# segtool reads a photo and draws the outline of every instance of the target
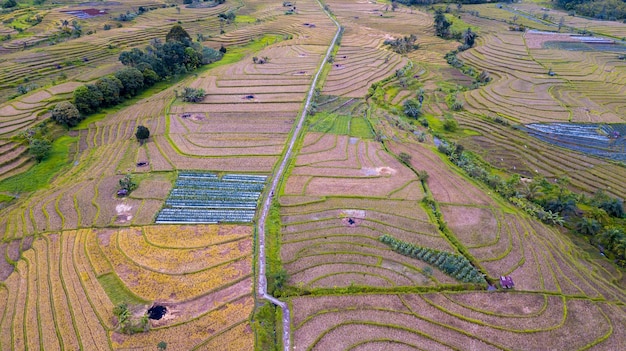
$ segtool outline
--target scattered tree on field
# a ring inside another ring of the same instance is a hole
[[[421,108],[422,108],[421,104],[418,99],[408,99],[404,102],[403,106],[403,110],[406,115],[413,118],[418,118],[422,113]]]
[[[429,177],[429,175],[426,170],[421,170],[417,172],[418,179],[423,183],[426,183]]]
[[[46,139],[30,139],[28,151],[32,158],[33,158],[38,162],[40,162],[49,156],[50,152],[51,152],[52,146],[50,141]]]
[[[135,135],[137,139],[140,143],[142,145],[144,144],[147,139],[148,141],[149,135],[150,137],[150,132],[148,128],[142,125],[139,125],[137,128],[136,134]]]
[[[436,35],[443,38],[450,38],[450,27],[452,24],[446,17],[444,12],[440,8],[435,11],[434,22]]]
[[[68,129],[75,126],[82,120],[80,114],[78,110],[71,102],[67,101],[62,101],[57,104],[53,110],[51,118],[56,122],[67,127]]]
[[[182,93],[182,100],[186,102],[198,103],[198,102],[202,101],[205,95],[205,91],[202,89],[198,89],[187,87],[185,87]]]
[[[164,341],[162,341],[157,344],[157,346],[158,350],[161,351],[165,351],[167,348],[167,343]]]
[[[466,31],[463,32],[463,36],[464,44],[469,48],[473,47],[475,43],[475,40],[477,36],[477,34],[471,30],[472,29],[468,27]]]
[[[444,131],[445,130],[449,132],[454,132],[456,131],[458,127],[458,123],[452,118],[445,118],[443,124]]]
[[[122,189],[126,190],[128,194],[137,188],[138,186],[133,180],[130,174],[126,174],[124,177],[119,180],[119,184],[121,188]]]
[[[389,39],[384,41],[384,45],[389,45],[394,52],[401,54],[405,54],[418,49],[420,44],[416,44],[417,37],[412,34],[411,35],[396,39],[393,40]]]
[[[407,164],[409,164],[412,158],[413,157],[409,154],[404,152],[400,152],[398,156],[401,161]]]
[[[118,329],[119,327],[120,331],[125,332],[127,329],[130,322],[131,313],[126,303],[121,303],[114,307],[113,312],[114,315],[117,319],[118,325]]]

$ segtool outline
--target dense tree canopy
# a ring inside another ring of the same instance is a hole
[[[568,10],[573,11],[578,15],[586,16],[606,20],[620,20],[626,18],[626,2],[622,0],[557,0],[557,5],[562,8]]]
[[[78,110],[71,102],[67,101],[63,101],[58,103],[55,107],[52,112],[52,119],[58,123],[67,127],[72,127],[77,125],[81,120],[80,114]]]
[[[79,87],[74,90],[73,97],[73,102],[76,107],[81,113],[88,114],[92,113],[97,111],[102,103],[103,99],[102,93],[95,85],[91,84],[87,84]]]
[[[118,104],[121,100],[121,93],[124,87],[121,81],[117,78],[113,76],[106,76],[99,79],[95,82],[95,85],[102,94],[103,95],[102,106],[112,106]]]
[[[122,83],[122,87],[121,94],[128,97],[136,95],[144,86],[144,77],[141,71],[135,68],[131,67],[126,67],[115,73],[115,77]]]
[[[177,24],[170,29],[170,30],[166,36],[166,42],[175,41],[183,43],[186,43],[191,42],[191,38],[189,34],[187,32],[181,25]]]

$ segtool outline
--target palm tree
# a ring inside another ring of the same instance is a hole
[[[576,224],[576,231],[584,235],[590,235],[592,236],[598,233],[601,228],[600,224],[597,220],[589,218],[582,218],[582,220]]]
[[[528,183],[524,183],[524,187],[522,191],[523,196],[529,201],[533,201],[539,197],[541,197],[543,194],[541,185],[537,182],[532,181],[534,182]]]
[[[610,227],[601,232],[598,238],[598,242],[605,246],[607,250],[612,251],[617,243],[619,238],[624,236],[624,234],[619,228],[615,227]]]

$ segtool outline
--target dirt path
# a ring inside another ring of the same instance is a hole
[[[269,301],[282,309],[283,321],[283,345],[285,351],[291,351],[290,338],[290,312],[287,304],[275,298],[267,293],[266,263],[265,252],[265,224],[269,210],[272,201],[279,182],[283,177],[286,166],[290,159],[294,145],[299,136],[311,102],[317,82],[324,66],[333,49],[341,30],[339,23],[325,10],[321,2],[317,0],[322,9],[337,27],[337,31],[323,59],[311,84],[303,110],[296,127],[289,142],[288,148],[280,162],[280,164],[272,179],[269,194],[265,199],[262,205],[262,210],[257,223],[258,242],[259,252],[257,265],[259,270],[258,281],[258,293],[260,297]]]

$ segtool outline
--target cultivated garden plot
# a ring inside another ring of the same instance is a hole
[[[215,174],[210,173],[180,172],[174,186],[165,203],[164,207],[156,217],[156,223],[208,223],[251,222],[254,218],[259,197],[264,187],[267,176],[263,175],[229,174],[224,175],[220,178]]]
[[[423,261],[408,258],[390,250],[388,246],[380,242],[379,237],[384,234],[390,234],[395,238],[421,246],[452,253],[456,251],[438,231],[436,226],[430,220],[426,212],[414,201],[361,198],[329,197],[322,201],[299,199],[290,199],[290,196],[282,196],[281,201],[289,202],[281,207],[281,220],[283,224],[281,250],[281,256],[284,267],[290,275],[289,283],[293,285],[301,285],[306,288],[331,288],[344,287],[352,285],[376,287],[418,286],[433,286],[439,284],[455,284],[455,280]]]
[[[296,161],[296,165],[287,181],[285,195],[306,195],[311,196],[336,195],[403,198],[416,200],[421,198],[423,192],[414,183],[417,179],[413,173],[396,159],[382,149],[381,144],[371,141],[343,135],[338,135],[314,133],[308,133],[304,140],[304,144]],[[413,190],[408,192],[401,191],[407,186]]]
[[[253,335],[250,330],[249,317],[253,307],[251,266],[252,236],[251,227],[229,226],[155,226],[150,227],[118,230],[91,230],[67,231],[37,239],[19,262],[18,269],[9,276],[0,288],[0,302],[3,312],[0,322],[0,348],[40,348],[48,350],[65,348],[99,350],[153,348],[162,340],[170,347],[181,350],[204,349],[220,340],[229,341],[229,350],[252,349]],[[163,306],[166,310],[161,319],[149,319],[150,332],[131,335],[123,334],[115,329],[116,319],[113,315],[113,307],[121,302],[127,302],[137,318],[154,305]]]
[[[523,127],[530,135],[547,142],[555,145],[583,153],[619,161],[626,161],[626,144],[625,140],[626,132],[626,124],[605,125],[591,124],[529,124]]]
[[[479,132],[481,135],[464,138],[463,144],[474,149],[492,165],[531,178],[538,176],[555,179],[563,175],[568,175],[571,179],[571,185],[576,188],[587,193],[592,193],[600,189],[619,197],[625,197],[626,193],[622,185],[622,180],[626,172],[623,167],[601,159],[563,148],[547,147],[546,143],[523,132],[494,122],[485,122],[473,115],[463,113],[456,115],[462,127]]]
[[[610,303],[538,294],[479,293],[458,293],[378,295],[356,295],[312,297],[299,297],[292,300],[294,350],[398,350],[417,349],[440,350],[494,350],[523,348],[528,350],[555,349],[583,349],[590,346],[604,350],[612,350],[620,344],[625,336],[621,326],[625,311]]]
[[[343,33],[341,45],[334,58],[322,92],[325,94],[359,98],[367,94],[367,90],[374,82],[382,80],[407,64],[408,60],[393,52],[382,48],[382,43],[386,39],[383,33],[355,27],[350,27]]]

